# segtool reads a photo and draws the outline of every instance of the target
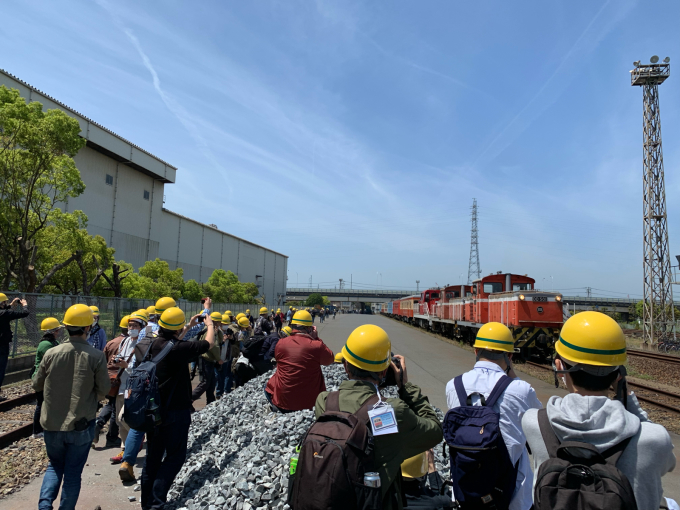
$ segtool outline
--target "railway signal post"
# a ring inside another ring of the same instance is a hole
[[[670,75],[669,57],[660,64],[657,55],[650,59],[650,64],[641,65],[640,61],[634,62],[635,68],[631,72],[631,85],[643,87],[643,248],[644,292],[643,327],[643,339],[646,345],[651,345],[662,339],[675,338],[671,267],[670,266],[664,174],[658,88]]]

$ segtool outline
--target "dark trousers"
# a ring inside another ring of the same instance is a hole
[[[108,420],[109,423],[108,430],[106,436],[107,441],[112,442],[118,440],[119,430],[116,420],[116,397],[106,396],[107,402],[102,408],[96,420],[96,424],[102,429]]]
[[[44,395],[42,391],[36,393],[36,407],[34,412],[33,421],[33,434],[38,434],[43,432],[43,429],[40,423],[40,418],[41,410],[44,399]]]
[[[0,389],[1,389],[7,367],[10,349],[10,343],[1,343],[0,346]]]
[[[206,392],[206,402],[209,404],[215,401],[216,376],[215,371],[216,363],[209,362],[202,358],[199,359],[200,369],[200,382],[192,392],[192,401],[199,399]]]
[[[176,476],[186,459],[188,435],[191,419],[189,409],[180,411],[169,411],[166,418],[159,427],[147,435],[147,446],[146,461],[142,472],[141,493],[142,509],[162,509],[167,501],[167,494]]]

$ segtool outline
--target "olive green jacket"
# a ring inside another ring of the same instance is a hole
[[[375,452],[375,464],[380,476],[383,495],[383,510],[402,509],[400,468],[403,461],[436,446],[443,440],[442,426],[428,400],[422,393],[419,387],[409,382],[399,392],[399,398],[385,400],[393,407],[398,426],[398,433],[374,437]],[[369,382],[350,380],[342,382],[339,388],[340,394],[339,403],[340,411],[355,413],[369,397],[376,394],[376,387]],[[317,418],[325,412],[327,392],[321,392],[317,398],[315,406],[315,413]]]
[[[40,422],[45,431],[73,431],[76,423],[79,419],[95,420],[98,402],[108,394],[110,387],[106,358],[103,352],[91,346],[82,337],[72,337],[59,345],[48,350],[43,357],[38,369],[32,379],[34,391],[44,391],[44,401],[41,412]]]

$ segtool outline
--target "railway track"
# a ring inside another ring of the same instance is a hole
[[[673,364],[680,364],[680,357],[647,351],[638,350],[634,349],[627,349],[627,353],[628,355],[646,358]]]
[[[20,421],[21,425],[0,435],[0,448],[4,448],[19,440],[30,436],[33,430],[32,415],[28,414],[26,420],[3,420],[3,414],[9,412],[18,407],[30,404],[36,400],[36,393],[28,393],[18,397],[0,402],[0,422],[13,423]]]
[[[636,393],[636,396],[638,400],[664,409],[675,413],[680,414],[680,394],[675,393],[660,389],[651,387],[643,384],[627,381],[628,386],[632,388],[637,388],[646,392],[652,393],[676,400],[678,406],[665,403]],[[525,364],[548,371],[552,371],[551,367],[528,361]]]

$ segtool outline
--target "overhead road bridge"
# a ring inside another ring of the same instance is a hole
[[[288,288],[286,291],[286,301],[303,301],[307,299],[310,294],[317,293],[327,297],[332,301],[338,302],[351,302],[376,303],[389,302],[407,296],[415,294],[414,290],[386,290],[346,289],[348,288],[338,289]]]
[[[621,298],[587,297],[575,296],[563,296],[563,301],[571,313],[582,311],[587,311],[591,310],[605,312],[616,312],[622,314],[623,319],[628,319],[628,315],[630,311],[641,299]],[[680,301],[675,301],[675,306],[680,308]]]

